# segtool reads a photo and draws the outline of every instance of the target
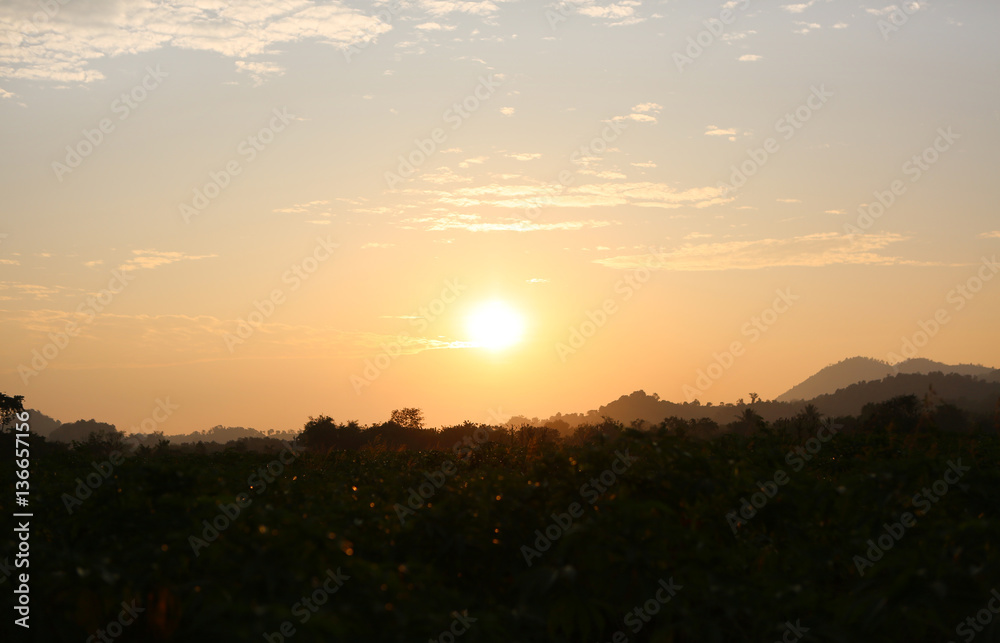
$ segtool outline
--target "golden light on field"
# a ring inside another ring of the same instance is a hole
[[[524,318],[520,313],[504,302],[500,301],[491,301],[476,308],[467,318],[467,331],[471,342],[477,346],[495,351],[506,349],[516,344],[522,339],[524,331]]]

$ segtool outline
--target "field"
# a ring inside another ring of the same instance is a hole
[[[543,442],[530,432],[467,432],[465,446],[455,450],[397,451],[378,447],[359,450],[193,453],[162,447],[122,456],[100,440],[70,450],[50,443],[33,445],[32,629],[36,641],[461,641],[465,643],[531,641],[897,641],[1000,640],[996,621],[985,627],[974,621],[999,586],[1000,442],[995,434],[828,430],[805,436],[772,430],[700,440],[662,428],[600,432],[582,443]],[[12,558],[17,545],[8,529],[2,554]],[[2,510],[15,511],[5,494]]]

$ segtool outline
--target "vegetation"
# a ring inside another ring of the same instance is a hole
[[[32,630],[36,641],[83,640],[116,619],[125,601],[145,610],[115,641],[261,641],[289,621],[296,641],[437,641],[458,615],[476,620],[457,641],[611,641],[618,630],[630,641],[781,641],[789,624],[808,629],[801,641],[955,641],[955,627],[985,606],[1000,577],[1000,555],[995,541],[1000,529],[1000,441],[995,427],[975,432],[986,421],[968,420],[955,432],[955,410],[905,397],[867,406],[861,416],[822,420],[814,407],[787,419],[767,423],[750,409],[733,409],[729,425],[677,418],[628,428],[608,418],[559,437],[553,429],[490,427],[468,423],[438,431],[394,420],[368,428],[312,417],[293,448],[272,438],[256,452],[236,441],[217,453],[199,453],[195,446],[146,445],[133,449],[117,434],[98,434],[71,447],[32,435]],[[871,566],[857,566],[871,546],[906,511],[917,521]],[[319,591],[330,570],[350,577],[304,624],[301,599]],[[969,470],[925,510],[915,499],[958,461]],[[744,498],[769,491],[779,469],[789,477],[751,518],[733,517]],[[86,476],[102,469],[116,451],[127,454],[87,497],[72,503]],[[664,606],[653,599],[670,578],[679,588]],[[219,520],[243,492],[251,501],[234,517]],[[806,448],[809,458],[796,470],[787,454]],[[643,620],[634,614],[653,600],[658,612]],[[6,531],[3,554],[12,560],[16,543]],[[11,494],[3,494],[0,509],[11,514]],[[625,455],[635,461],[623,469],[614,463]],[[14,449],[11,433],[3,434],[4,449]],[[574,502],[582,509],[564,528]],[[271,465],[272,475],[265,485],[259,476]]]

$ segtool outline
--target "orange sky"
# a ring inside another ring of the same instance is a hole
[[[769,400],[829,363],[859,354],[889,360],[908,356],[1000,366],[1000,280],[994,280],[1000,230],[992,200],[1000,138],[1000,91],[995,83],[1000,47],[990,30],[1000,8],[987,3],[868,5],[817,0],[780,5],[575,1],[547,8],[526,2],[418,0],[402,3],[226,3],[143,1],[63,4],[44,20],[27,0],[0,7],[0,266],[0,389],[63,421],[94,417],[130,431],[166,399],[178,407],[158,429],[175,434],[224,424],[291,430],[321,412],[339,420],[382,421],[394,407],[421,406],[432,425],[586,411],[639,388],[671,400],[732,401],[753,391]],[[467,320],[491,302],[501,302],[513,319],[493,329]],[[499,341],[515,321],[524,329],[503,349],[478,346]]]

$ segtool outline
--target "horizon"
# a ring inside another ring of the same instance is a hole
[[[731,403],[753,391],[772,400],[827,366],[861,355],[884,361],[921,357],[948,364],[1000,365],[998,225],[990,187],[1000,146],[1000,88],[993,82],[1000,50],[992,31],[1000,7],[969,3],[850,4],[819,0],[763,8],[742,0],[716,4],[578,0],[544,7],[512,1],[313,2],[258,6],[246,16],[228,5],[15,1],[0,8],[0,131],[3,216],[0,226],[0,390],[65,423],[88,417],[123,428],[140,425],[164,398],[179,407],[158,429],[169,435],[222,425],[298,431],[310,415],[380,423],[392,408],[420,407],[431,426],[581,412],[642,389],[671,402]]]

